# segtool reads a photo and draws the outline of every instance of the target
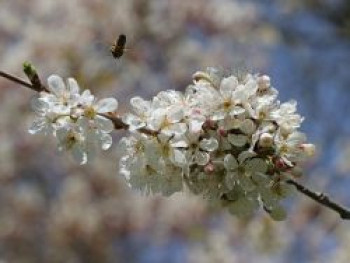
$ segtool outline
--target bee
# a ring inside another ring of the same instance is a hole
[[[110,50],[112,54],[112,56],[116,59],[118,59],[122,57],[126,49],[125,47],[126,43],[126,36],[124,34],[120,34],[118,38],[115,42],[111,47]]]

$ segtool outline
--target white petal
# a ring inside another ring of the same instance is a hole
[[[61,104],[57,105],[55,105],[51,107],[52,112],[53,112],[59,115],[66,115],[70,114],[71,109],[70,106],[66,106]]]
[[[143,121],[137,116],[133,114],[129,113],[126,113],[122,118],[123,122],[129,125],[129,131],[133,131],[141,128],[145,126],[147,124]]]
[[[68,78],[68,88],[70,92],[70,94],[78,94],[80,89],[78,84],[76,80],[73,78]]]
[[[280,183],[277,189],[272,190],[276,195],[277,193],[280,198],[285,198],[289,196],[293,193],[295,192],[295,187],[291,185],[284,183]],[[275,192],[278,191],[278,193]]]
[[[232,110],[231,109],[230,116],[234,117],[232,116],[237,116],[245,113],[246,110],[243,108],[239,106],[235,106]]]
[[[225,130],[227,130],[236,129],[240,127],[242,121],[238,119],[233,118],[229,118],[225,120],[224,119],[223,126]]]
[[[229,134],[228,137],[229,142],[233,145],[239,147],[240,147],[244,146],[247,142],[247,136],[239,134]]]
[[[46,125],[46,122],[44,118],[39,118],[35,119],[29,128],[28,131],[31,134],[35,134],[41,132]]]
[[[63,95],[65,93],[66,89],[63,79],[60,76],[56,75],[51,75],[48,79],[48,90],[50,91],[59,97]]]
[[[168,111],[167,116],[167,120],[171,123],[175,123],[181,121],[181,118],[182,120],[184,116],[184,112],[183,108],[177,106],[175,107],[171,107]]]
[[[244,151],[239,154],[238,159],[239,163],[243,163],[244,161],[257,155],[255,152],[251,151],[247,150],[249,151]]]
[[[287,139],[287,143],[292,146],[298,146],[306,141],[306,135],[304,133],[298,132],[293,132],[293,133],[289,135]]]
[[[222,111],[217,111],[213,113],[212,114],[211,119],[215,121],[220,120],[221,120],[225,119],[226,115],[226,112]]]
[[[94,100],[94,96],[92,95],[90,90],[84,90],[80,97],[80,103],[86,106],[90,106]]]
[[[87,160],[87,154],[83,151],[82,147],[79,146],[81,145],[75,144],[72,148],[72,154],[75,160],[81,165],[86,164]]]
[[[174,164],[179,166],[182,167],[188,164],[186,157],[183,151],[178,150],[174,150],[172,151],[171,160]]]
[[[201,140],[199,145],[201,149],[211,152],[211,151],[215,151],[218,147],[218,141],[214,138],[208,138],[210,139],[205,139]]]
[[[130,103],[132,106],[134,110],[137,114],[142,115],[148,112],[149,112],[150,108],[151,108],[151,104],[150,102],[145,100],[140,97],[133,97],[132,99],[131,97]]]
[[[118,106],[118,103],[116,99],[114,98],[106,98],[98,101],[96,105],[96,109],[98,113],[103,113],[112,112],[116,110]]]
[[[194,159],[195,163],[197,163],[199,165],[205,165],[209,162],[210,156],[208,153],[200,151],[196,151],[194,155]]]
[[[87,131],[89,129],[90,125],[90,119],[87,118],[83,116],[81,117],[77,120],[77,125],[81,128],[82,128],[83,131]]]
[[[227,154],[224,158],[224,166],[227,170],[231,171],[236,169],[238,167],[238,163],[234,156],[231,154]]]
[[[45,101],[40,98],[33,98],[31,101],[31,107],[35,112],[36,114],[40,115],[44,115],[47,110],[49,109],[49,105],[48,102]]]
[[[263,202],[265,206],[269,209],[270,209],[277,206],[278,204],[278,200],[276,196],[271,190],[271,189],[263,187],[264,188],[260,188],[260,195]]]
[[[90,161],[94,159],[96,155],[96,150],[94,150],[98,147],[103,147],[102,144],[103,143],[101,139],[100,141],[101,134],[102,136],[103,134],[98,133],[94,130],[89,130],[91,131],[88,131],[85,142],[85,150],[84,148],[87,157],[87,161]]]
[[[184,134],[187,130],[187,125],[184,123],[175,123],[162,130],[161,132],[169,136],[176,135],[174,136],[178,136]]]
[[[249,96],[255,95],[257,91],[258,87],[258,84],[256,78],[255,78],[250,75],[247,79],[245,84],[245,88],[248,95]]]
[[[255,189],[256,187],[255,185],[250,178],[250,177],[245,174],[242,174],[242,173],[238,175],[238,178],[239,184],[242,188],[243,189],[246,191],[251,191]]]
[[[96,122],[96,124],[98,127],[98,129],[105,133],[109,133],[114,130],[114,125],[112,121],[102,116],[97,115],[95,118]]]
[[[65,128],[60,128],[62,129],[58,129],[56,132],[56,136],[59,141],[59,142],[63,143],[65,142],[69,132],[69,130]]]
[[[155,130],[159,130],[161,127],[166,117],[166,111],[163,109],[158,109],[154,110],[149,118],[148,117],[147,123],[150,129]]]
[[[192,133],[197,133],[201,130],[204,123],[206,119],[204,116],[200,115],[198,115],[191,117],[189,120],[189,131]]]
[[[230,98],[232,94],[232,91],[237,87],[238,83],[238,81],[236,77],[235,76],[231,76],[227,78],[225,78],[221,81],[220,88],[220,93],[226,98]]]
[[[188,147],[188,142],[185,136],[179,136],[181,137],[176,137],[170,141],[170,143],[171,147],[178,148],[183,148]]]
[[[233,189],[236,183],[237,177],[236,179],[237,174],[236,173],[228,172],[227,174],[226,172],[225,180],[225,184],[228,189],[231,190]]]
[[[279,205],[279,206],[273,208],[269,213],[272,219],[274,219],[276,221],[282,221],[286,219],[287,215],[287,214],[285,210],[282,206]]]
[[[161,159],[162,153],[160,145],[158,144],[156,140],[150,140],[145,143],[145,149],[144,147],[145,155],[146,159],[147,157],[147,162],[153,166],[156,166],[157,162]]]
[[[259,204],[258,204],[257,200],[251,200],[244,197],[241,198],[234,202],[229,206],[228,211],[233,214],[239,216],[247,216],[252,214],[257,208]]]
[[[112,136],[108,134],[104,134],[104,133],[100,135],[100,138],[102,150],[107,150],[111,147],[112,143]]]
[[[247,172],[253,173],[255,172],[266,173],[266,172],[268,168],[266,161],[260,158],[253,158],[253,159],[246,161],[245,165],[244,165],[246,173]]]
[[[233,96],[233,100],[234,99],[238,102],[245,102],[247,99],[247,93],[244,85],[238,85],[234,92]]]
[[[252,175],[252,179],[254,182],[260,186],[264,186],[266,187],[270,183],[270,179],[269,179],[268,175],[262,173],[256,172],[258,173],[253,173]]]
[[[256,129],[256,126],[254,122],[250,119],[245,119],[241,124],[240,129],[242,132],[249,135],[254,133]]]

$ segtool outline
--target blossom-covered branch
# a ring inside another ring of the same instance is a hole
[[[283,220],[286,214],[279,202],[290,194],[294,188],[318,202],[336,211],[344,218],[348,219],[348,211],[322,195],[315,193],[293,180],[300,175],[300,164],[315,151],[314,145],[306,143],[306,136],[298,130],[303,119],[296,111],[296,101],[281,103],[277,100],[278,92],[272,87],[268,76],[246,74],[241,76],[226,76],[216,69],[210,68],[205,72],[196,72],[193,77],[193,84],[188,87],[184,93],[172,90],[162,91],[149,102],[137,96],[131,99],[132,112],[118,118],[116,111],[118,104],[114,97],[98,100],[87,89],[81,93],[77,82],[70,77],[65,84],[60,76],[53,75],[48,78],[48,87],[43,85],[33,67],[26,65],[25,72],[31,84],[3,72],[0,75],[22,85],[37,91],[39,96],[33,100],[32,105],[37,117],[29,131],[31,133],[53,134],[58,140],[58,149],[71,151],[78,163],[84,164],[92,155],[97,146],[105,150],[111,146],[112,138],[109,133],[114,129],[127,129],[131,135],[121,139],[119,146],[122,156],[119,164],[120,174],[124,175],[131,187],[148,194],[155,193],[170,195],[183,189],[184,185],[192,192],[224,207],[231,213],[242,216],[249,216],[260,206],[276,220]]]

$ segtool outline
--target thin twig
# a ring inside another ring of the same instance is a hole
[[[116,130],[118,130],[122,129],[126,130],[128,129],[128,125],[123,122],[120,117],[117,116],[111,113],[106,114],[102,113],[97,114],[101,116],[102,116],[112,121]]]
[[[350,219],[350,210],[347,208],[333,201],[325,194],[321,192],[320,193],[312,191],[303,185],[295,181],[295,180],[290,179],[285,182],[296,187],[297,190],[315,201],[324,206],[338,213],[342,219]]]
[[[5,78],[21,85],[31,89],[35,91],[37,91],[37,90],[33,88],[32,84],[27,82],[26,81],[12,75],[7,73],[0,70],[0,76],[1,76]]]

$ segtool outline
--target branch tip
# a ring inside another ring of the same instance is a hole
[[[285,182],[287,183],[294,186],[298,191],[307,196],[313,200],[326,207],[338,213],[341,218],[343,219],[350,220],[350,210],[347,208],[337,203],[329,198],[325,193],[319,192],[315,192],[311,190],[305,186],[292,179],[290,179]]]

